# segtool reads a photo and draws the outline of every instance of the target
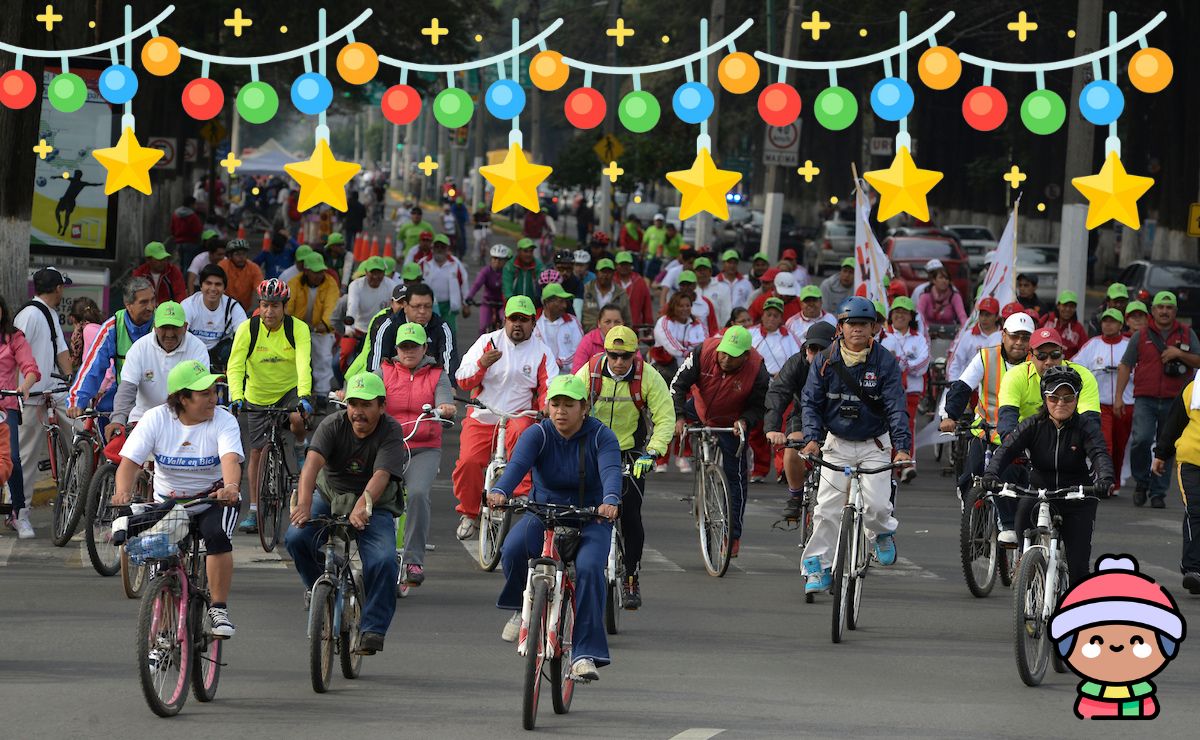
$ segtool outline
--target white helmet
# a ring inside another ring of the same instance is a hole
[[[573,260],[575,264],[589,264],[591,260],[589,252],[581,249],[574,251]]]
[[[498,244],[491,247],[490,252],[490,256],[494,258],[507,259],[511,258],[511,249],[507,246],[502,244]]]

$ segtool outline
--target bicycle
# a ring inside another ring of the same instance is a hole
[[[266,413],[271,416],[267,444],[263,450],[259,472],[258,503],[258,532],[260,543],[264,551],[270,553],[283,538],[283,528],[290,516],[289,499],[298,479],[288,462],[284,444],[283,430],[289,423],[289,416],[296,410],[283,407],[265,406],[251,407],[250,411]]]
[[[58,546],[64,546],[72,539],[85,512],[91,480],[102,455],[104,443],[97,421],[100,415],[95,409],[85,409],[77,419],[82,421],[82,427],[75,425],[65,470],[66,486],[60,485],[54,511],[54,543]]]
[[[685,433],[699,437],[692,443],[694,476],[693,512],[699,535],[700,549],[706,570],[710,576],[723,577],[729,567],[732,546],[731,527],[731,502],[727,480],[722,467],[722,454],[716,435],[720,433],[732,433],[736,430],[732,427],[693,426],[686,428]],[[743,439],[738,448],[737,457],[741,456],[744,445]]]
[[[803,549],[807,544],[812,534],[812,519],[816,504],[816,498],[820,480],[820,470],[814,466],[810,466],[806,474],[802,488],[801,501],[799,516],[795,519],[781,519],[773,523],[772,528],[784,531],[800,531],[799,547]],[[802,440],[787,440],[784,447],[800,450],[806,445]],[[812,603],[812,594],[806,594],[806,602]]]
[[[526,501],[513,501],[505,507],[511,512],[527,512],[540,520],[545,528],[541,556],[529,559],[517,648],[518,655],[525,658],[522,717],[524,730],[533,730],[536,723],[542,677],[548,678],[551,686],[553,707],[556,714],[565,714],[570,710],[576,682],[570,675],[573,653],[573,631],[575,620],[575,592],[574,563],[563,561],[559,549],[559,537],[578,535],[579,520],[597,516],[597,508]]]
[[[960,555],[964,578],[970,592],[978,599],[990,595],[998,576],[1004,586],[1011,586],[1011,564],[1009,560],[1009,549],[1001,546],[998,539],[1000,528],[999,513],[994,501],[980,488],[980,476],[974,476],[975,483],[962,499],[962,506],[960,518]],[[993,454],[993,448],[991,444],[980,440],[985,445],[983,467],[986,471]],[[990,434],[995,427],[982,421],[981,429],[985,435]],[[970,437],[970,428],[960,422],[960,429],[967,430],[966,437]]]
[[[121,516],[129,514],[129,506],[118,507],[111,504],[116,485],[116,473],[121,459],[118,452],[111,454],[104,449],[106,459],[93,476],[86,495],[85,518],[85,540],[90,562],[99,575],[110,578],[120,572],[123,590],[128,598],[138,598],[145,583],[145,569],[131,563],[122,546],[113,540],[112,525]],[[132,503],[139,503],[153,499],[152,482],[153,462],[147,461],[142,467],[135,481]]]
[[[328,691],[332,678],[333,656],[339,655],[342,675],[348,679],[355,679],[360,675],[363,656],[360,652],[362,608],[365,598],[361,575],[352,565],[356,553],[350,547],[356,542],[355,531],[347,515],[330,515],[312,518],[306,526],[318,525],[329,532],[324,549],[325,570],[313,585],[310,594],[307,634],[310,646],[310,673],[313,690],[318,694]],[[366,497],[365,512],[369,519],[373,509],[370,497]]]
[[[990,496],[1014,498],[1031,497],[1037,499],[1035,526],[1025,531],[1014,591],[1014,646],[1018,674],[1027,686],[1037,686],[1043,681],[1048,662],[1052,662],[1055,673],[1065,673],[1067,669],[1048,638],[1049,622],[1055,608],[1070,586],[1064,544],[1059,535],[1061,516],[1052,512],[1050,500],[1072,501],[1093,498],[1094,488],[1089,486],[1076,486],[1058,489],[1028,488],[1004,482],[999,489],[988,492]]]
[[[70,471],[65,468],[70,456],[58,424],[58,415],[54,395],[68,391],[69,387],[61,386],[50,390],[30,392],[28,398],[42,397],[46,399],[46,419],[40,422],[47,439],[48,458],[37,465],[40,472],[50,472],[57,491],[54,504],[53,539],[55,545],[61,547],[66,545],[74,534],[83,512],[77,490],[78,486],[71,483]],[[16,397],[21,414],[25,412],[25,394],[19,390],[0,390],[0,397]],[[69,378],[55,373],[54,378],[65,382]]]
[[[869,570],[871,556],[864,519],[865,507],[862,482],[862,476],[878,474],[913,465],[912,460],[896,461],[873,468],[833,464],[816,455],[801,455],[807,462],[841,473],[850,479],[849,493],[841,515],[841,525],[836,547],[832,577],[831,595],[833,602],[831,629],[832,643],[841,643],[845,631],[857,628],[861,603],[862,581]]]
[[[614,635],[619,633],[621,611],[625,609],[624,586],[627,576],[625,564],[625,548],[619,515],[614,522],[612,534],[610,540],[610,548],[604,572],[606,585],[605,624],[607,634]],[[623,467],[623,476],[628,477],[633,474],[631,465],[627,462]]]

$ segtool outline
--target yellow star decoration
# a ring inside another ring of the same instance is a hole
[[[151,195],[151,186],[149,172],[156,162],[164,156],[164,152],[158,149],[141,147],[132,128],[126,127],[115,147],[95,150],[92,155],[106,170],[105,194],[110,195],[125,187],[131,187],[146,195]]]
[[[1116,220],[1135,230],[1140,229],[1140,220],[1136,201],[1155,183],[1153,178],[1129,175],[1116,152],[1110,151],[1100,172],[1095,175],[1073,178],[1072,183],[1089,201],[1086,229],[1091,230],[1110,220]]]
[[[343,212],[347,211],[347,198],[344,186],[361,170],[361,165],[336,160],[326,140],[319,139],[310,160],[283,165],[288,174],[300,184],[298,210],[302,212],[320,203],[325,203],[337,210]]]
[[[679,218],[686,219],[704,210],[721,219],[728,219],[728,206],[725,195],[741,180],[741,173],[717,169],[707,148],[701,148],[689,170],[668,172],[665,177],[682,195]]]
[[[917,168],[907,147],[901,146],[898,151],[890,167],[884,170],[865,172],[864,177],[880,194],[879,207],[877,217],[878,221],[883,222],[903,211],[922,221],[929,221],[929,211],[926,198],[928,193],[943,177],[942,172]]]
[[[481,167],[478,172],[494,187],[492,212],[496,213],[513,204],[518,204],[533,212],[540,212],[540,206],[537,188],[552,173],[552,167],[530,163],[519,145],[512,143],[505,158],[500,164]]]

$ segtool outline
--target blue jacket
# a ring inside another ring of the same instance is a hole
[[[278,278],[286,269],[294,264],[296,247],[290,241],[281,251],[277,253],[269,249],[261,252],[253,258],[253,261],[261,267],[265,279]]]
[[[577,504],[579,497],[579,445],[584,444],[584,506],[597,506],[604,504],[620,505],[622,489],[622,464],[620,448],[615,434],[595,417],[588,417],[579,431],[569,439],[563,438],[550,420],[543,420],[521,434],[503,474],[489,492],[500,492],[510,496],[524,477],[532,470],[531,501],[560,504]]]
[[[906,393],[901,381],[902,374],[895,357],[877,342],[873,342],[865,362],[848,368],[849,375],[859,384],[866,395],[881,402],[886,412],[886,418],[876,414],[843,382],[833,364],[843,364],[840,339],[814,359],[802,394],[802,428],[805,442],[822,441],[827,432],[849,441],[866,441],[889,432],[894,450],[911,452],[912,442],[906,403]],[[852,419],[842,416],[842,407],[857,407],[857,418]]]
[[[113,367],[117,352],[117,339],[116,316],[108,318],[102,326],[93,343],[85,351],[80,369],[68,392],[68,403],[70,407],[86,408],[95,396],[101,385],[108,370]],[[150,333],[153,327],[153,318],[141,326],[133,324],[127,312],[123,316],[131,344]],[[96,408],[101,411],[111,411],[120,377],[118,376],[103,398],[96,403]]]

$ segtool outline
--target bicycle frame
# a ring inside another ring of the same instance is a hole
[[[543,503],[527,502],[511,506],[514,511],[527,511],[542,520],[545,526],[541,556],[530,559],[528,566],[521,617],[521,626],[517,643],[517,652],[521,657],[528,654],[529,623],[532,609],[535,584],[546,583],[550,591],[548,616],[545,624],[546,632],[545,655],[549,658],[562,653],[558,628],[564,602],[574,590],[573,581],[570,571],[571,566],[562,561],[555,542],[555,529],[565,517],[595,516],[597,512],[594,507],[583,508]]]
[[[349,572],[354,554],[351,547],[355,539],[351,536],[349,520],[345,517],[329,517],[317,521],[324,524],[329,533],[324,547],[325,571],[314,583],[312,588],[314,592],[318,584],[327,583],[336,595],[333,613],[333,634],[340,634],[347,588],[350,581]],[[312,609],[321,607],[314,601],[310,606],[310,617]],[[307,636],[312,640],[312,635],[308,632]],[[306,623],[311,626],[312,618]]]

